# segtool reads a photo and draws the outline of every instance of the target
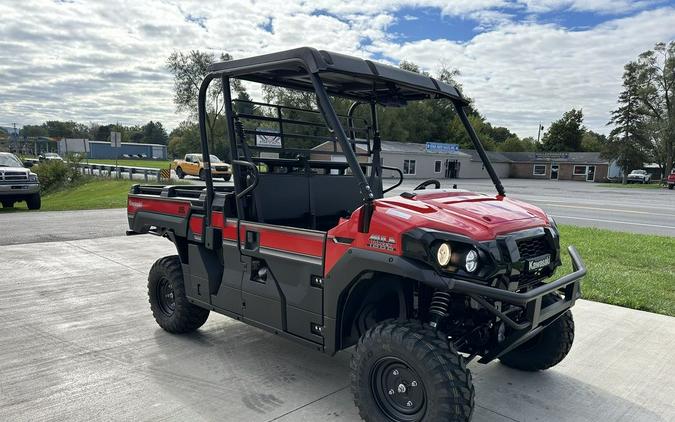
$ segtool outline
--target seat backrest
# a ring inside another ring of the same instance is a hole
[[[258,221],[264,223],[270,223],[283,224],[304,219],[309,223],[309,185],[308,176],[301,174],[269,174],[261,173],[258,177],[258,185],[252,192],[254,199]]]
[[[320,217],[332,216],[339,217],[352,212],[362,204],[362,198],[356,178],[352,176],[338,175],[313,175],[309,179],[309,189],[310,211],[313,216]]]

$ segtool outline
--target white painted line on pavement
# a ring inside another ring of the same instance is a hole
[[[671,229],[675,229],[675,226],[670,226],[660,225],[641,223],[636,223],[623,221],[613,220],[600,219],[579,217],[568,216],[553,214],[553,217],[572,219],[601,222],[632,225],[651,227]]]
[[[644,211],[624,210],[618,209],[614,209],[595,207],[580,206],[568,205],[562,205],[550,203],[544,203],[541,205],[547,205],[552,207],[569,208],[581,209],[603,211],[624,213],[645,214],[649,215],[660,216],[675,217],[675,214],[670,214],[656,213]]]

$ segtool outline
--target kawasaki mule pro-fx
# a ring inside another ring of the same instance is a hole
[[[159,326],[172,333],[188,333],[202,326],[212,310],[329,354],[353,347],[351,386],[360,415],[367,421],[469,421],[474,407],[474,389],[467,363],[475,358],[482,364],[498,359],[507,366],[529,371],[544,370],[563,360],[572,345],[574,326],[570,309],[580,295],[579,284],[586,270],[574,247],[569,248],[574,272],[552,280],[561,258],[558,230],[553,220],[537,207],[508,198],[463,108],[468,104],[455,87],[429,77],[370,61],[308,47],[214,64],[200,87],[199,110],[203,163],[209,168],[210,153],[205,122],[209,84],[218,78],[222,83],[225,115],[235,186],[215,184],[207,170],[205,186],[134,186],[127,199],[130,233],[155,233],[173,241],[178,255],[160,258],[150,270],[148,287],[152,311]],[[384,196],[404,178],[399,169],[382,166],[377,108],[404,105],[408,102],[441,98],[453,105],[497,190],[496,196],[443,188],[433,179],[397,196]],[[317,107],[301,108],[232,99],[231,81],[235,79],[313,94]],[[383,184],[384,171],[400,180]],[[339,101],[344,112],[335,112]]]

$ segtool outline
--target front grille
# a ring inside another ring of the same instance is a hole
[[[6,171],[4,172],[0,172],[0,181],[9,182],[15,182],[28,181],[28,175],[26,172],[14,171]]]
[[[225,171],[228,169],[225,167],[221,166],[219,167],[215,167],[215,170],[218,171]]]
[[[543,277],[537,274],[520,274],[516,275],[512,275],[510,278],[510,282],[514,282],[518,283],[518,289],[526,288],[531,286],[539,282]]]
[[[524,239],[517,241],[518,248],[521,259],[530,259],[538,257],[542,255],[548,254],[552,254],[552,251],[545,237],[543,235],[538,237]]]

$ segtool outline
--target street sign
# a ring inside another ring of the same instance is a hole
[[[110,133],[111,141],[111,147],[114,148],[121,148],[122,144],[121,146],[122,141],[121,132],[112,132]]]
[[[268,132],[274,132],[274,130],[266,129],[261,129],[264,131],[269,133],[260,133],[256,134],[256,146],[263,147],[267,147],[282,148],[282,142],[281,137],[277,135],[272,135]]]
[[[459,151],[459,145],[457,144],[440,143],[432,142],[426,142],[426,152],[435,153],[453,153]]]
[[[565,159],[569,158],[569,153],[563,152],[544,152],[540,153],[535,153],[535,159],[545,159],[549,160],[554,159]]]

